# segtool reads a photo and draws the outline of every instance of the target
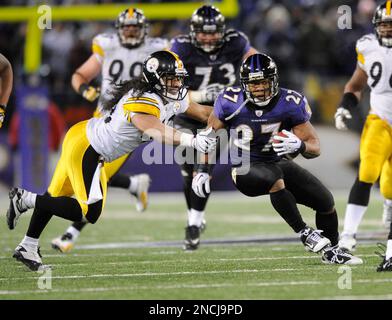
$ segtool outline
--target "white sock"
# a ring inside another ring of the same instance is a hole
[[[188,226],[192,226],[193,225],[199,227],[200,227],[204,218],[204,215],[205,211],[199,211],[194,209],[190,209],[189,211],[188,209]]]
[[[392,200],[388,199],[385,199],[385,204],[390,207],[392,206]]]
[[[387,242],[386,257],[387,260],[392,257],[392,239],[389,239]]]
[[[132,193],[136,193],[137,191],[138,184],[138,180],[137,177],[133,176],[130,176],[130,182],[129,191]]]
[[[72,235],[72,239],[75,240],[77,239],[80,233],[80,231],[75,228],[71,225],[66,231],[66,233],[70,233]]]
[[[38,249],[38,242],[39,240],[37,239],[26,236],[25,236],[21,243],[19,244],[22,246],[33,251],[37,251]]]
[[[343,233],[349,234],[353,234],[357,233],[358,228],[363,216],[367,209],[367,206],[361,206],[352,204],[348,204],[346,210],[344,222],[344,228]]]
[[[35,206],[35,205],[37,194],[35,193],[30,192],[26,190],[25,189],[22,196],[25,203],[28,207],[29,208],[34,208]]]

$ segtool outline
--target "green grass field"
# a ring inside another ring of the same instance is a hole
[[[125,193],[120,192],[110,195],[103,217],[96,225],[87,227],[79,239],[77,247],[70,254],[59,254],[50,248],[50,240],[63,232],[68,225],[66,221],[54,218],[44,232],[40,242],[44,263],[52,266],[51,290],[39,290],[38,281],[42,274],[33,272],[11,258],[12,252],[26,231],[30,215],[22,216],[16,230],[10,231],[6,228],[4,212],[7,204],[3,197],[0,231],[0,299],[343,299],[386,299],[391,298],[392,273],[376,274],[375,270],[381,259],[374,254],[377,240],[360,242],[357,254],[364,259],[364,264],[345,271],[336,266],[322,264],[320,256],[306,252],[300,242],[263,244],[259,243],[202,244],[199,251],[191,252],[182,252],[181,243],[184,235],[185,215],[185,205],[181,195],[152,197],[149,210],[143,214],[136,213]],[[252,199],[240,196],[236,193],[213,195],[208,206],[207,219],[208,227],[201,239],[238,239],[283,236],[293,236],[293,232],[274,211],[269,202],[268,197]],[[381,226],[382,200],[374,196],[360,231],[386,233]],[[339,278],[351,272],[352,280],[351,289],[338,289]],[[346,196],[337,198],[341,228]],[[314,227],[314,214],[301,206],[305,220]],[[382,243],[387,238],[381,235]]]

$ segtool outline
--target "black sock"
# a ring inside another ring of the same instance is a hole
[[[208,201],[209,197],[210,194],[207,194],[205,198],[198,197],[194,192],[192,188],[190,196],[191,203],[190,205],[191,209],[193,209],[199,211],[204,211]]]
[[[192,183],[192,179],[189,179],[187,176],[183,181],[183,190],[187,206],[188,210],[192,209],[191,208],[191,195],[192,189],[191,185]]]
[[[26,235],[31,238],[38,239],[53,215],[50,211],[40,210],[36,208],[35,208],[32,215],[28,229]]]
[[[80,231],[89,223],[82,221],[78,221],[80,222],[75,222],[71,225],[77,230]]]
[[[323,230],[322,235],[328,238],[331,242],[332,246],[334,246],[338,244],[339,237],[338,228],[338,217],[335,209],[332,213],[324,213],[316,212],[316,225],[317,229]]]
[[[37,195],[35,208],[41,211],[52,212],[56,216],[75,222],[76,221],[81,221],[83,218],[81,207],[76,199],[68,197],[52,197],[48,195]]]
[[[122,174],[116,174],[109,180],[108,185],[112,187],[116,187],[125,189],[129,189],[130,185],[130,177],[126,175]]]
[[[301,216],[299,211],[297,207],[296,200],[292,193],[286,189],[283,189],[276,192],[270,193],[271,202],[274,208],[296,233],[300,232],[300,231],[306,227],[306,225]]]
[[[363,206],[368,206],[370,197],[370,193],[372,185],[371,183],[360,182],[358,178],[358,176],[351,189],[349,196],[348,203]]]

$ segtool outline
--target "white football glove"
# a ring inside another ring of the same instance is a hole
[[[204,172],[200,172],[193,178],[192,183],[192,188],[195,193],[198,197],[205,198],[208,193],[209,195],[210,191],[210,177],[208,173]],[[204,186],[204,191],[203,189]],[[205,189],[205,194],[204,192]]]
[[[352,117],[350,111],[345,108],[341,107],[339,107],[336,112],[334,116],[335,118],[335,125],[338,130],[347,130],[347,127],[345,121],[347,119],[351,119]]]
[[[198,103],[205,102],[203,103],[210,102],[214,102],[215,100],[218,96],[223,90],[224,89],[224,85],[217,83],[216,83],[208,85],[206,88],[196,91],[191,91],[191,100]]]
[[[273,142],[272,145],[274,150],[277,154],[279,156],[286,154],[294,153],[298,151],[300,149],[302,142],[296,135],[289,131],[285,130],[282,131],[287,137],[276,135],[273,137],[273,141],[274,140],[282,141],[279,143]]]
[[[213,130],[211,126],[208,130],[205,130],[199,133],[193,138],[192,143],[192,147],[197,150],[204,153],[208,153],[215,150],[217,141],[216,140],[215,132]]]

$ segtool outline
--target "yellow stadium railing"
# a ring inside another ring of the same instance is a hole
[[[27,28],[24,52],[24,68],[26,72],[36,72],[41,63],[41,47],[42,33],[45,29],[40,29],[38,22],[42,14],[38,12],[39,6],[31,6],[27,7],[4,7],[0,8],[0,22],[27,22]],[[110,4],[100,5],[95,5],[55,6],[51,6],[51,17],[52,21],[86,21],[113,20],[117,17],[118,13],[130,6],[122,4]],[[207,2],[204,1],[200,2],[181,2],[159,3],[138,3],[130,5],[143,10],[148,19],[152,20],[173,19],[188,19],[194,10]],[[237,16],[239,9],[237,0],[221,0],[223,1],[212,3],[221,10],[222,14],[229,18],[233,18]]]

